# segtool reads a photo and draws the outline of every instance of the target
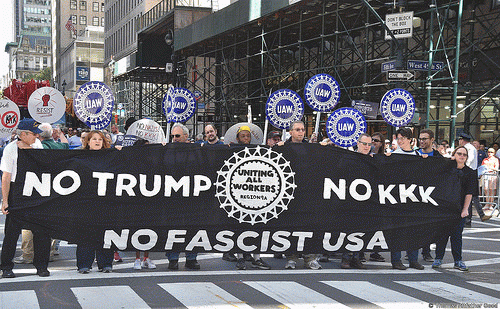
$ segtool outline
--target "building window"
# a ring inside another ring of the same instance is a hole
[[[75,15],[71,15],[71,17],[73,25],[77,25],[77,16]]]
[[[104,27],[104,22],[105,18],[103,16],[101,19],[101,27]]]
[[[48,58],[47,57],[43,57],[43,64],[45,67],[48,63]]]
[[[70,0],[70,9],[72,10],[76,10],[77,8],[77,0]]]
[[[82,15],[80,15],[80,20],[79,24],[82,25],[87,25],[87,17]]]
[[[103,3],[101,3],[101,12],[104,12],[105,10],[105,4]]]
[[[92,24],[94,26],[99,26],[99,17],[93,17]]]
[[[80,1],[80,10],[86,11],[87,9],[87,2],[85,1]]]
[[[92,11],[97,12],[99,12],[99,2],[93,2],[92,5]]]

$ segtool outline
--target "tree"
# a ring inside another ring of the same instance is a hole
[[[31,79],[36,80],[49,80],[50,82],[52,75],[52,71],[50,67],[46,67],[48,68],[45,68],[36,74],[27,74],[23,79],[22,78],[23,82],[27,82],[31,80]]]

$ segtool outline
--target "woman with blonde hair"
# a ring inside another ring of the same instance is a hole
[[[95,249],[82,245],[77,245],[76,254],[78,272],[82,274],[88,274],[96,258],[99,271],[107,273],[112,272],[113,251],[108,249]],[[93,130],[87,135],[83,141],[83,150],[88,150],[95,151],[110,148],[110,144],[103,133],[97,130]]]

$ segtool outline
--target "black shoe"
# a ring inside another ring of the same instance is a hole
[[[354,259],[350,261],[350,265],[352,268],[359,269],[366,269],[366,268],[359,259]]]
[[[412,268],[419,270],[424,270],[424,266],[419,263],[420,262],[414,261],[409,263],[409,267]]]
[[[379,253],[375,252],[370,255],[370,261],[383,262],[385,262],[384,256],[383,258]]]
[[[46,277],[50,276],[50,272],[45,268],[46,269],[41,269],[37,270],[37,275],[41,277]]]
[[[366,258],[364,253],[360,253],[359,256],[359,260],[362,262],[366,262]]]
[[[178,270],[179,266],[178,268],[178,260],[170,260],[169,262],[168,269],[173,270]]]
[[[245,259],[243,258],[239,258],[241,259],[238,259],[236,264],[236,268],[240,270],[245,270],[246,268]]]
[[[223,255],[222,259],[226,261],[233,262],[237,261],[237,259],[233,253],[223,253]]]
[[[252,262],[252,266],[253,268],[257,268],[265,270],[268,270],[272,268],[265,262],[260,258],[261,259],[256,260]]]
[[[434,262],[434,258],[429,254],[424,254],[423,256],[423,260],[427,262]]]
[[[189,269],[198,270],[200,269],[200,264],[196,261],[198,260],[186,260],[185,265],[185,267]]]
[[[16,276],[12,270],[3,270],[2,274],[2,278],[15,278]]]
[[[243,256],[245,260],[245,261],[252,262],[254,261],[254,259],[250,253],[244,253]]]
[[[405,265],[404,266],[400,260],[399,262],[393,263],[392,266],[393,269],[404,270],[408,269],[407,268]]]

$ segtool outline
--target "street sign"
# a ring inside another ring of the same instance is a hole
[[[392,70],[387,72],[387,81],[401,81],[414,80],[415,78],[414,72],[412,72],[405,70]]]
[[[424,71],[428,71],[429,65],[428,61],[414,60],[408,60],[407,62],[407,66],[408,70]],[[444,62],[433,61],[431,68],[431,71],[439,71],[443,69],[444,67]]]
[[[396,39],[408,38],[412,38],[413,28],[413,11],[409,12],[400,13],[392,14],[387,14],[385,22],[390,31],[391,31]],[[392,38],[386,29],[385,40],[391,40]]]
[[[396,61],[395,60],[391,61],[385,62],[381,64],[381,72],[386,72],[395,69],[396,63]]]

